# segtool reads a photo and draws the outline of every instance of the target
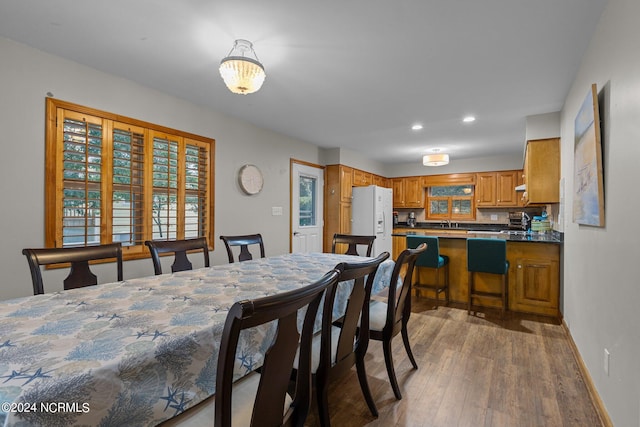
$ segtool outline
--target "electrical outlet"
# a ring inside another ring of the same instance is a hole
[[[491,218],[492,221],[497,221],[498,219],[498,215],[496,214],[491,214],[490,218]]]
[[[605,347],[604,352],[604,370],[607,376],[609,376],[609,372],[610,354],[609,352]]]
[[[281,207],[272,207],[272,216],[279,216],[283,215],[283,208]]]

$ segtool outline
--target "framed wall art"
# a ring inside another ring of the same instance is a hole
[[[605,224],[603,170],[601,136],[599,110],[596,84],[593,84],[580,108],[575,121],[574,160],[573,218],[573,222],[584,225],[603,227]]]

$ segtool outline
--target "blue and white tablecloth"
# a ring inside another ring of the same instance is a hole
[[[171,274],[147,277],[50,294],[39,295],[0,302],[0,422],[6,426],[151,426],[176,415],[215,393],[216,369],[220,340],[228,309],[237,300],[252,299],[293,289],[316,281],[339,262],[363,259],[345,255],[317,253],[313,254],[291,254]],[[248,330],[239,345],[236,375],[240,377],[260,365],[265,333]],[[394,263],[389,260],[382,264],[376,276],[375,293],[387,286]]]

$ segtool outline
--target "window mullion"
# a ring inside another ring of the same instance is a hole
[[[112,225],[113,215],[113,188],[112,184],[113,180],[113,121],[104,119],[102,127],[103,131],[102,156],[101,191],[101,215],[100,228],[101,232],[100,240],[102,244],[111,243],[113,239],[113,229]]]
[[[177,188],[177,224],[176,231],[178,239],[185,239],[185,220],[186,198],[186,186],[185,182],[186,168],[186,151],[184,138],[180,137],[178,140],[178,165]]]

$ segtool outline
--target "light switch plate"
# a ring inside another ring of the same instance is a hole
[[[279,216],[283,215],[283,208],[281,207],[272,207],[272,216]]]

